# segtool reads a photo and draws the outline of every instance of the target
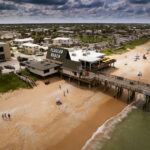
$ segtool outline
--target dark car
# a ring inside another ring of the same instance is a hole
[[[0,70],[3,70],[3,68],[4,67],[0,66]]]
[[[14,57],[15,56],[14,53],[11,53],[11,57]]]
[[[18,61],[21,62],[28,61],[28,58],[24,57],[19,57]]]
[[[7,69],[11,69],[15,70],[15,67],[10,65],[6,65],[3,67]]]
[[[22,66],[26,66],[26,61],[21,62],[19,63],[21,67]]]

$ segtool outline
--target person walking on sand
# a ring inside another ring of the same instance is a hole
[[[2,118],[4,121],[4,114],[2,112]]]
[[[4,119],[7,119],[7,116],[5,112],[4,115]]]
[[[65,94],[65,90],[64,92],[64,96],[67,96]]]
[[[67,93],[69,93],[69,90],[67,88]]]
[[[61,89],[61,85],[59,85],[59,89]]]
[[[8,116],[9,120],[11,120],[11,116],[8,112]]]

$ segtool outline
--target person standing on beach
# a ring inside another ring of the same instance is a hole
[[[4,114],[2,112],[2,118],[4,121]]]
[[[64,96],[67,96],[65,94],[65,90],[64,92]]]
[[[69,90],[67,88],[67,93],[69,93]]]
[[[6,113],[4,113],[4,119],[8,118],[7,117]]]
[[[11,120],[11,116],[8,112],[8,116],[9,120]]]
[[[61,85],[59,85],[59,89],[61,90]]]

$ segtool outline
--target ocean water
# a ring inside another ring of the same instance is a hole
[[[117,124],[117,125],[111,134],[109,139],[105,141],[102,147],[97,145],[95,149],[96,150],[150,150],[150,114],[149,112],[145,112],[141,110],[135,109],[133,109],[124,120]]]

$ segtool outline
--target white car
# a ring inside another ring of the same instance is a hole
[[[35,56],[44,56],[44,54],[40,52],[35,54],[37,55]]]

